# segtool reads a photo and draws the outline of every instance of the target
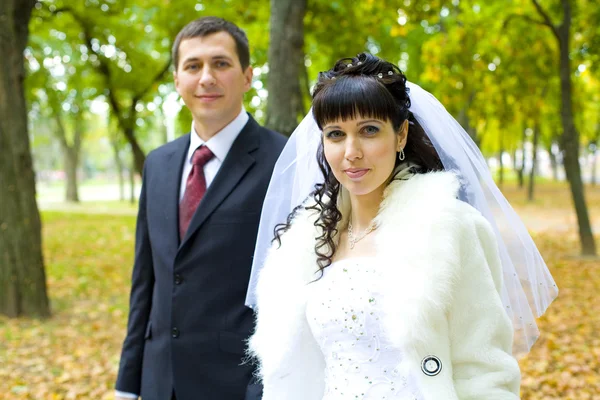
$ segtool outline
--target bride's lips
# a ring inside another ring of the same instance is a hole
[[[362,177],[368,172],[369,172],[369,169],[350,168],[352,169],[347,169],[343,171],[348,175],[349,179],[358,179]]]

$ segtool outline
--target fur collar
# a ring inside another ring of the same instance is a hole
[[[397,368],[407,376],[415,376],[426,399],[490,398],[517,399],[519,376],[517,363],[509,354],[513,335],[507,316],[489,314],[503,309],[500,300],[488,294],[501,279],[483,275],[477,276],[475,272],[485,261],[476,228],[484,220],[479,212],[457,199],[459,184],[457,177],[448,171],[415,175],[391,182],[387,188],[377,218],[380,227],[373,233],[377,256],[373,263],[383,276],[377,300],[381,307],[383,332],[395,347],[404,354]],[[311,282],[318,277],[315,250],[315,239],[320,233],[315,224],[317,211],[304,208],[296,216],[289,231],[283,235],[281,248],[273,247],[259,276],[257,288],[257,315],[256,332],[250,339],[249,353],[260,360],[259,376],[264,380],[264,399],[319,399],[323,397],[325,359],[311,331],[306,316],[306,305],[311,291]],[[445,366],[435,380],[421,373],[422,363],[429,355],[435,355]],[[481,323],[469,324],[472,312]],[[490,246],[488,258],[496,257],[496,251]],[[342,200],[340,209],[345,216],[348,212]],[[495,272],[501,273],[498,258]],[[455,373],[464,378],[454,382]],[[455,355],[459,361],[454,365],[451,360]],[[452,325],[448,321],[462,321]],[[469,341],[462,340],[469,334]],[[476,275],[472,283],[469,277]]]
[[[389,288],[383,292],[387,293],[383,308],[390,317],[386,321],[399,321],[391,315],[396,314],[404,323],[388,329],[398,341],[399,347],[407,343],[415,343],[428,341],[420,327],[431,326],[432,321],[427,321],[428,310],[442,308],[450,302],[446,295],[450,293],[449,285],[453,282],[452,276],[455,269],[450,265],[458,256],[456,246],[452,246],[452,232],[447,229],[452,226],[457,214],[452,211],[455,207],[459,184],[456,175],[450,172],[433,172],[433,173],[397,176],[387,187],[376,220],[379,227],[374,233],[381,267],[388,276]],[[293,243],[292,253],[285,249],[288,271],[301,271],[302,281],[306,285],[321,275],[316,271],[315,238],[321,234],[320,229],[315,227],[316,211],[305,209],[294,218],[291,228],[284,236],[284,242]],[[338,204],[343,216],[339,226],[345,226],[350,211],[348,193],[341,192]],[[297,275],[289,274],[290,278]]]
[[[381,301],[384,317],[383,326],[393,344],[399,348],[413,353],[423,349],[435,333],[434,327],[445,322],[442,317],[451,301],[451,294],[459,264],[455,238],[457,231],[453,229],[457,218],[457,194],[459,185],[457,177],[452,172],[435,172],[410,176],[392,181],[385,190],[380,210],[376,218],[379,228],[374,232],[378,255],[377,262],[385,277]],[[316,239],[321,233],[315,223],[318,211],[305,209],[312,204],[308,203],[296,215],[289,230],[283,234],[281,246],[274,245],[268,255],[263,269],[260,273],[257,286],[257,329],[250,341],[250,353],[268,355],[262,358],[261,375],[294,369],[293,365],[286,366],[290,358],[288,352],[300,335],[308,336],[305,313],[309,284],[320,276],[317,267],[315,249]],[[338,205],[345,221],[349,209],[343,193]]]

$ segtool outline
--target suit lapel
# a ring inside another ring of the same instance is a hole
[[[180,245],[180,249],[185,243],[201,226],[236,186],[246,173],[252,166],[256,160],[249,154],[259,146],[258,130],[260,126],[250,116],[250,119],[242,130],[233,144],[218,172],[197,209],[191,221],[186,234]]]
[[[158,194],[165,199],[163,211],[163,227],[166,232],[165,236],[168,240],[167,247],[170,251],[176,252],[179,246],[179,198],[182,168],[189,147],[190,139],[188,134],[185,139],[180,140],[180,145],[175,147],[172,151],[165,156],[164,168],[160,169],[163,171],[160,181],[162,184],[160,189],[165,191]]]

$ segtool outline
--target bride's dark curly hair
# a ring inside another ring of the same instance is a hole
[[[402,162],[396,157],[396,168],[401,162],[419,165],[414,172],[419,173],[443,170],[443,165],[435,149],[426,134],[409,109],[411,104],[405,76],[397,66],[368,53],[360,53],[356,57],[340,59],[331,70],[319,73],[318,81],[313,92],[313,114],[318,126],[321,130],[328,123],[340,120],[344,121],[360,117],[390,121],[395,131],[399,132],[403,122],[408,118],[409,128],[406,146],[404,148],[405,158]],[[311,195],[317,204],[306,208],[318,211],[320,216],[314,225],[321,228],[322,234],[316,238],[315,250],[318,266],[321,272],[332,263],[332,259],[337,247],[334,239],[338,232],[338,224],[342,217],[337,205],[340,186],[324,156],[323,141],[321,141],[317,155],[317,160],[325,182],[316,185]],[[275,227],[274,240],[281,244],[281,235],[288,230],[299,206],[288,217],[286,222]]]

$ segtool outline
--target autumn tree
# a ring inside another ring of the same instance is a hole
[[[172,39],[168,38],[166,43],[161,44],[159,40],[153,40],[153,35],[138,35],[145,30],[147,34],[152,32],[143,21],[136,18],[128,23],[123,23],[123,19],[128,17],[127,13],[132,11],[126,4],[104,4],[98,9],[90,9],[83,6],[61,4],[60,2],[53,2],[44,6],[39,15],[46,19],[57,18],[70,18],[71,24],[79,27],[81,43],[85,49],[86,58],[104,81],[104,90],[113,115],[117,119],[119,127],[130,146],[135,162],[136,169],[141,173],[145,160],[145,152],[136,135],[137,106],[157,87],[159,82],[165,80],[171,63],[168,51]],[[118,44],[115,34],[116,30],[121,32]],[[134,73],[134,67],[140,71],[144,69],[145,73]],[[165,48],[162,54],[155,49],[161,47]],[[130,28],[128,33],[123,32],[124,28]]]
[[[27,120],[27,110],[24,92],[25,71],[23,54],[27,44],[29,33],[29,21],[35,0],[5,0],[0,3],[0,52],[4,58],[0,65],[0,149],[2,153],[0,161],[0,312],[14,318],[21,315],[34,316],[50,316],[50,311],[46,288],[46,282],[41,242],[41,223],[35,195],[35,178],[30,149]]]
[[[529,15],[520,15],[521,19],[533,24],[544,26],[550,31],[557,43],[558,73],[560,78],[561,98],[561,104],[560,111],[562,127],[561,144],[564,154],[564,165],[572,196],[578,221],[579,234],[583,255],[596,255],[596,247],[591,227],[588,209],[586,204],[579,160],[580,148],[580,135],[575,125],[573,105],[572,70],[570,55],[574,15],[573,5],[577,3],[570,0],[560,0],[561,12],[561,18],[560,23],[555,23],[549,11],[540,4],[538,0],[531,0],[537,14],[536,18]]]
[[[268,85],[269,99],[267,104],[266,127],[290,136],[297,125],[300,118],[304,116],[305,112],[303,104],[303,93],[301,85],[301,74],[305,70],[304,61],[304,17],[306,9],[306,0],[271,0],[269,63]]]
[[[36,26],[39,22],[33,21],[29,47],[26,52],[29,69],[26,85],[30,107],[35,107],[38,111],[36,116],[49,122],[49,129],[54,140],[58,142],[62,155],[62,164],[66,177],[65,201],[70,202],[79,202],[78,188],[79,184],[78,175],[84,138],[88,129],[87,125],[91,102],[94,98],[98,97],[101,85],[98,75],[82,61],[78,47],[66,41],[69,36],[59,29],[68,30],[55,24],[49,29],[42,29]]]

